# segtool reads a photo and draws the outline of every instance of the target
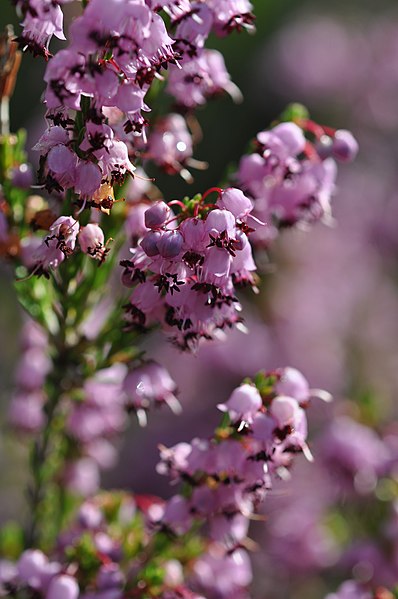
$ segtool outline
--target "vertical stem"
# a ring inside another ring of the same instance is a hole
[[[46,484],[48,481],[48,476],[46,472],[46,463],[50,453],[52,442],[52,434],[54,419],[57,411],[59,395],[55,393],[55,387],[52,394],[49,398],[45,407],[46,419],[45,427],[40,438],[36,440],[32,449],[32,456],[31,460],[33,481],[31,489],[29,491],[29,504],[31,521],[27,537],[27,547],[38,546],[40,537],[40,527],[42,514],[40,509],[46,493]]]
[[[66,344],[65,318],[66,314],[65,308],[63,314],[59,316],[59,331],[55,345],[56,353],[53,360],[53,369],[47,381],[48,393],[44,411],[46,419],[43,429],[32,447],[31,460],[31,465],[33,481],[28,491],[28,500],[30,512],[30,523],[27,535],[27,547],[39,546],[42,533],[41,527],[46,515],[42,509],[48,490],[48,485],[55,473],[50,470],[49,459],[57,448],[57,432],[54,427],[62,395],[62,384],[63,374],[68,361],[68,351]],[[66,297],[67,286],[62,285],[62,291]],[[59,519],[62,519],[62,514],[59,514]]]

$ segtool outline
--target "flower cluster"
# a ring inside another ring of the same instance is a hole
[[[162,599],[243,599],[252,578],[250,561],[246,550],[249,521],[275,475],[285,476],[295,454],[303,450],[310,456],[306,441],[306,423],[305,410],[312,394],[304,377],[293,368],[258,374],[254,382],[246,381],[234,391],[227,402],[218,406],[224,414],[223,423],[210,441],[196,439],[190,444],[182,443],[170,449],[162,448],[158,471],[186,484],[185,494],[175,496],[166,502],[157,497],[104,494],[86,500],[79,508],[76,519],[58,538],[55,558],[49,558],[39,549],[30,549],[23,552],[16,564],[9,561],[0,561],[0,590],[6,596],[26,591],[47,599],[63,597],[67,599],[121,599],[133,589],[137,597],[153,596]],[[126,373],[121,366],[101,372],[84,384],[85,399],[72,410],[67,425],[68,433],[93,450],[100,437],[119,427],[117,401],[123,394],[116,381],[124,380],[124,392],[145,405],[143,397],[162,393],[161,382],[170,395],[175,389],[157,364],[148,363],[139,371]],[[206,536],[199,536],[196,524],[207,525]],[[86,484],[92,479],[86,474],[79,479]],[[153,560],[150,568],[146,563],[149,555]],[[108,420],[108,431],[104,430],[104,421]],[[180,545],[181,539],[185,542],[183,553]],[[150,376],[157,389],[148,382]]]
[[[164,535],[159,538],[159,551],[154,555],[151,544],[157,541],[148,528],[148,514],[163,502],[155,498],[119,493],[108,494],[103,493],[84,502],[80,507],[75,519],[64,534],[59,535],[56,554],[49,557],[39,549],[29,549],[23,552],[16,563],[9,560],[0,561],[0,595],[14,597],[16,593],[32,595],[41,599],[123,599],[129,596],[143,598],[148,595],[162,599],[205,599],[189,588],[194,586],[195,568],[204,570],[205,560],[196,562],[199,550],[188,538],[185,556],[178,556],[178,545],[174,546],[172,540]],[[210,565],[214,569],[230,562],[230,569],[236,560],[229,558],[218,560],[214,557]],[[144,552],[154,561],[149,568],[145,562]],[[126,569],[126,558],[130,562]],[[194,567],[189,563],[194,560]]]
[[[74,187],[83,199],[93,195],[103,181],[123,181],[126,174],[135,170],[128,157],[127,141],[142,152],[146,141],[145,129],[147,122],[142,113],[150,110],[144,99],[155,77],[159,78],[161,71],[170,66],[168,90],[191,106],[203,103],[205,98],[225,90],[234,90],[220,53],[203,49],[206,38],[213,28],[220,34],[249,24],[252,20],[251,5],[245,1],[236,6],[236,2],[190,3],[171,3],[167,6],[136,0],[124,4],[115,1],[106,5],[100,0],[91,0],[81,16],[75,19],[70,28],[71,43],[67,49],[59,51],[48,63],[45,78],[47,86],[45,97],[48,115],[54,124],[37,148],[42,152],[41,179],[48,189],[61,190]],[[163,166],[175,173],[175,166],[189,155],[191,143],[182,117],[176,115],[171,127],[178,125],[178,130],[164,135],[162,142],[170,146],[176,136],[179,156],[166,158]],[[25,14],[34,16],[49,36],[56,11],[58,21],[62,12],[57,3],[49,3],[49,11],[42,15],[38,13],[33,1],[23,5]],[[70,110],[79,112],[82,107],[84,116],[84,137],[68,114]],[[173,38],[168,34],[164,20],[156,11],[161,8],[168,9],[172,16]],[[155,133],[147,152],[149,156],[159,148]],[[126,119],[123,133],[117,126],[122,116]],[[199,64],[193,65],[192,56]],[[134,143],[134,137],[143,138]]]
[[[309,459],[313,459],[307,444],[307,423],[305,410],[310,398],[309,389],[304,397],[301,386],[290,384],[291,369],[281,369],[274,372],[258,374],[255,384],[249,381],[234,390],[228,401],[217,407],[227,415],[223,425],[211,440],[195,439],[190,443],[180,443],[171,448],[162,448],[158,472],[169,475],[173,481],[183,482],[190,492],[181,495],[176,495],[167,503],[161,519],[162,525],[180,535],[190,529],[195,518],[205,522],[210,538],[232,551],[241,546],[247,536],[250,518],[271,487],[273,476],[286,478],[295,454],[303,452]],[[291,392],[290,396],[278,392],[278,384],[287,385]]]
[[[247,0],[213,0],[203,1],[176,3],[174,9],[171,13],[176,26],[174,34],[175,43],[174,47],[179,54],[179,62],[178,66],[171,65],[167,88],[168,93],[174,96],[179,105],[187,109],[191,109],[203,104],[211,97],[225,91],[229,93],[234,98],[240,98],[240,93],[231,81],[221,53],[215,50],[209,50],[204,47],[209,34],[213,32],[220,36],[226,35],[235,29],[253,29],[254,17],[252,13],[252,4]]]
[[[211,339],[217,331],[239,322],[240,306],[235,295],[235,286],[246,284],[255,286],[254,271],[255,267],[248,236],[253,230],[250,225],[253,221],[250,215],[252,203],[239,189],[230,188],[223,190],[215,189],[219,196],[215,205],[209,205],[204,202],[210,191],[184,203],[180,201],[181,211],[178,216],[171,215],[171,208],[160,200],[145,212],[145,222],[147,230],[137,248],[132,248],[133,259],[124,261],[123,284],[135,287],[126,310],[126,319],[133,326],[147,326],[160,321],[166,330],[171,332],[172,338],[182,348],[194,347],[201,338]]]
[[[230,80],[221,54],[203,48],[210,31],[220,35],[252,26],[253,18],[249,1],[219,0],[210,3],[183,1],[158,2],[139,0],[130,0],[126,3],[115,0],[105,6],[102,0],[90,0],[81,15],[73,20],[69,33],[69,46],[51,56],[47,47],[53,34],[64,40],[61,6],[65,1],[14,0],[23,17],[24,32],[19,39],[20,45],[49,59],[45,75],[47,87],[44,99],[50,125],[34,148],[40,153],[39,183],[50,192],[64,199],[66,190],[69,198],[83,210],[91,207],[108,214],[115,200],[113,186],[122,184],[135,170],[132,160],[150,159],[170,174],[180,173],[186,180],[193,180],[186,166],[202,168],[207,165],[192,159],[193,141],[182,114],[171,114],[158,119],[154,117],[148,141],[146,131],[149,124],[143,114],[151,111],[144,98],[155,79],[162,80],[168,69],[168,91],[175,94],[179,104],[193,107],[224,90],[233,94],[237,92]],[[80,224],[77,216],[56,216],[61,213],[47,210],[43,228],[51,232],[42,242],[34,236],[26,237],[23,244],[22,261],[29,270],[45,276],[74,251]],[[79,234],[80,248],[102,264],[109,251],[96,217]],[[167,13],[170,23],[170,33],[161,15],[163,10]]]
[[[253,234],[253,242],[267,247],[276,234],[278,228],[296,225],[306,225],[321,220],[328,222],[331,218],[331,199],[334,191],[337,168],[335,159],[344,162],[350,161],[355,157],[358,148],[357,143],[350,132],[342,130],[335,131],[315,124],[311,121],[303,119],[297,124],[293,122],[283,122],[268,130],[260,132],[256,138],[254,152],[242,158],[236,175],[237,185],[253,199],[254,207],[253,214],[269,225]],[[313,141],[308,140],[305,135],[305,130],[313,137]]]

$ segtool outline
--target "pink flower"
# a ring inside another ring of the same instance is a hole
[[[253,422],[253,418],[261,408],[262,404],[262,399],[257,389],[252,385],[244,384],[234,390],[228,401],[224,404],[218,404],[218,409],[229,414],[230,417],[233,422],[241,421],[242,420],[250,424]]]
[[[53,578],[50,584],[46,595],[46,599],[78,599],[80,592],[78,583],[75,579],[68,575],[61,575]]]
[[[92,197],[96,191],[98,191],[101,185],[102,173],[99,167],[94,163],[87,161],[79,161],[76,169],[75,178],[75,191],[83,198],[88,197]]]

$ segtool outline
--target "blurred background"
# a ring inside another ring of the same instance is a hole
[[[218,420],[215,404],[224,400],[243,377],[260,369],[288,365],[301,369],[313,387],[325,388],[335,395],[333,405],[313,402],[309,415],[315,464],[299,461],[290,483],[276,486],[265,506],[265,522],[256,525],[252,533],[260,547],[253,557],[258,572],[252,594],[259,599],[317,599],[348,577],[392,586],[398,583],[398,509],[397,505],[398,455],[398,341],[398,12],[394,0],[314,0],[254,0],[258,34],[236,34],[224,40],[212,39],[210,45],[222,51],[233,79],[244,93],[244,105],[234,105],[228,96],[214,101],[197,113],[205,137],[196,147],[195,158],[209,162],[209,170],[197,173],[191,187],[179,178],[151,172],[167,200],[207,189],[222,180],[227,169],[233,169],[251,139],[281,113],[288,102],[297,101],[307,105],[313,119],[323,124],[351,130],[360,142],[360,154],[355,164],[341,167],[334,205],[335,227],[316,226],[311,232],[285,231],[266,260],[260,256],[264,274],[259,297],[243,296],[248,335],[232,331],[227,340],[204,346],[195,357],[180,354],[155,333],[146,341],[150,354],[168,367],[179,386],[184,415],[154,414],[146,430],[139,430],[134,421],[121,446],[121,465],[104,476],[104,485],[163,495],[171,494],[166,481],[155,474],[159,442],[167,445],[211,432]],[[6,433],[7,409],[18,352],[18,337],[21,321],[10,273],[3,265],[0,271],[0,393],[1,404],[0,465],[0,520],[23,516],[27,453],[23,442]],[[40,99],[44,66],[41,60],[25,55],[12,104],[12,131],[24,126],[28,132],[28,148],[34,144],[45,126]],[[10,22],[19,30],[13,11],[6,0],[1,0],[1,27]],[[384,470],[388,453],[389,469]],[[74,9],[68,4],[69,18]]]

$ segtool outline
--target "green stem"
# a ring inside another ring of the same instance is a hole
[[[62,373],[68,360],[67,349],[65,343],[65,324],[61,318],[60,329],[57,341],[57,353],[54,359],[54,367],[48,381],[48,398],[44,408],[46,420],[42,433],[34,443],[31,456],[32,480],[31,486],[28,492],[28,498],[31,521],[27,535],[27,545],[31,547],[40,545],[42,534],[42,524],[46,516],[44,506],[49,484],[54,476],[51,466],[50,461],[57,449],[57,431],[55,425],[62,392]],[[58,519],[62,521],[62,514],[58,514]]]

